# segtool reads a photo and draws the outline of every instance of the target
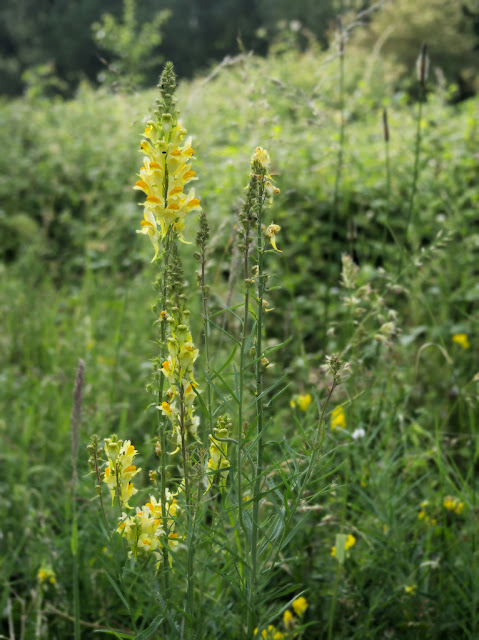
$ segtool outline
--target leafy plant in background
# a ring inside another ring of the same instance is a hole
[[[134,89],[143,85],[147,76],[147,71],[160,65],[164,58],[156,52],[162,41],[162,29],[172,13],[167,10],[158,11],[142,24],[138,24],[136,0],[124,0],[122,19],[118,20],[111,13],[103,14],[99,22],[95,22],[92,26],[92,30],[94,41],[107,56],[112,58],[104,61],[106,67],[105,71],[99,74],[100,83],[108,80],[116,88],[123,83]]]

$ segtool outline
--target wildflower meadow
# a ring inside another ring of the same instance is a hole
[[[455,102],[455,87],[441,78],[428,44],[415,42],[416,67],[409,67],[402,85],[392,59],[361,46],[357,16],[346,16],[335,25],[327,50],[302,25],[286,25],[266,57],[243,51],[187,80],[178,80],[173,62],[164,62],[156,88],[134,90],[126,83],[117,90],[81,82],[70,100],[32,94],[1,102],[0,331],[0,639],[17,640],[111,638],[135,640],[479,639],[479,573],[477,481],[479,419],[478,274],[479,139],[477,95]]]

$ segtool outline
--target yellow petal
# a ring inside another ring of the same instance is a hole
[[[277,248],[274,235],[272,235],[270,239],[271,244],[274,250],[278,252],[282,252],[282,250],[280,250]]]

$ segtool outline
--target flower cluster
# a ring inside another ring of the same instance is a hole
[[[259,637],[265,640],[285,640],[285,634],[280,631],[278,631],[274,625],[268,625],[268,627],[262,630]],[[256,637],[258,630],[257,627],[254,631],[255,637]]]
[[[268,152],[264,149],[260,147],[257,147],[251,159],[251,178],[255,179],[259,184],[263,183],[263,195],[271,197],[280,193],[280,190],[274,186],[271,176],[268,172],[270,164],[270,160]],[[282,229],[279,225],[272,223],[266,228],[262,227],[266,237],[268,238],[274,250],[280,252],[276,245],[275,236]]]
[[[460,515],[464,507],[464,502],[460,501],[458,498],[450,496],[444,497],[443,506],[446,510],[453,512],[457,515]]]
[[[191,145],[191,137],[185,140],[186,130],[177,119],[173,96],[176,85],[175,76],[171,65],[167,65],[160,81],[162,97],[158,110],[158,117],[156,121],[149,121],[144,131],[140,150],[144,155],[144,162],[137,182],[134,188],[144,192],[147,200],[143,203],[144,209],[144,218],[141,222],[142,229],[137,232],[148,235],[156,251],[153,260],[158,256],[160,240],[164,240],[171,227],[181,240],[187,214],[192,211],[200,208],[200,203],[192,188],[187,192],[183,191],[187,184],[196,179],[191,163],[194,156],[194,151]]]
[[[47,565],[46,567],[42,565],[39,569],[37,573],[37,578],[40,584],[48,583],[52,584],[56,584],[56,578],[55,573],[51,567]]]
[[[454,334],[452,337],[452,341],[456,344],[457,344],[463,348],[466,349],[470,347],[470,344],[467,333],[457,333],[459,334]]]
[[[230,466],[229,460],[227,458],[227,443],[222,440],[229,437],[229,430],[231,423],[228,416],[218,418],[217,427],[213,429],[215,435],[209,434],[211,444],[209,449],[210,457],[207,464],[207,468],[209,472],[208,479],[208,491],[216,481],[221,489],[225,488]]]
[[[306,599],[302,596],[293,601],[292,606],[294,614],[288,609],[284,611],[283,618],[283,623],[287,631],[289,631],[293,629],[297,623],[297,620],[294,615],[295,614],[301,619],[304,615],[309,605]]]
[[[350,362],[345,362],[340,358],[338,354],[327,355],[325,364],[321,365],[321,370],[327,375],[332,377],[333,386],[335,387],[343,383],[348,377],[350,373]]]
[[[120,502],[120,508],[123,506],[131,508],[128,503],[130,499],[137,491],[130,480],[141,470],[132,464],[133,459],[138,452],[134,447],[129,440],[124,441],[118,440],[116,436],[105,439],[105,451],[108,461],[107,466],[105,467],[103,480],[109,487],[112,499],[112,505],[116,495]]]
[[[181,447],[182,436],[187,433],[196,439],[199,422],[199,418],[194,415],[194,405],[196,384],[193,373],[193,365],[199,354],[199,350],[195,348],[188,324],[189,312],[177,306],[172,306],[170,317],[164,311],[163,321],[167,321],[169,328],[169,335],[167,343],[169,357],[162,363],[161,371],[168,381],[169,387],[165,395],[165,399],[158,408],[163,414],[167,416],[173,427],[173,435],[176,441],[177,448]]]
[[[437,526],[437,519],[430,516],[427,512],[429,509],[429,500],[424,500],[421,504],[421,508],[418,514],[418,519],[424,522],[428,526]]]
[[[179,509],[175,497],[167,489],[166,496],[167,500],[164,517],[161,504],[152,495],[149,502],[136,510],[136,514],[122,519],[117,529],[126,539],[130,550],[128,554],[136,559],[140,555],[152,552],[160,562],[162,558],[161,550],[165,539],[167,539],[169,548],[176,545],[178,536],[174,533],[175,519]]]
[[[273,625],[270,625],[261,631],[260,638],[267,640],[283,640],[287,637],[291,637],[289,632],[293,630],[297,623],[297,619],[295,615],[301,620],[309,606],[307,600],[302,596],[293,601],[292,606],[294,613],[289,609],[285,609],[283,616],[283,624],[287,634],[280,631]],[[255,629],[254,631],[255,637],[258,631],[259,630]]]

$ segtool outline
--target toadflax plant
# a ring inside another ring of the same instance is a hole
[[[340,361],[335,359],[333,382],[316,422],[307,433],[300,425],[304,437],[301,451],[295,452],[287,442],[279,446],[268,438],[274,426],[273,402],[285,389],[285,374],[271,380],[272,354],[283,345],[272,345],[267,339],[265,319],[271,308],[267,299],[269,292],[268,255],[278,257],[277,235],[282,228],[268,217],[277,188],[272,181],[268,151],[258,146],[251,159],[249,179],[239,220],[243,283],[242,303],[211,312],[206,273],[209,228],[205,213],[201,210],[194,257],[199,261],[198,281],[202,300],[204,344],[204,368],[198,383],[194,369],[199,355],[192,334],[182,266],[178,245],[200,202],[190,185],[195,179],[192,142],[178,118],[174,95],[176,83],[172,65],[168,62],[159,81],[160,96],[153,119],[147,123],[140,146],[144,161],[134,188],[144,194],[140,234],[148,236],[153,246],[153,260],[159,272],[155,282],[157,298],[153,308],[158,334],[152,381],[146,386],[152,397],[149,409],[156,414],[155,451],[160,463],[148,473],[153,485],[146,496],[137,483],[142,474],[135,461],[140,454],[129,439],[123,440],[113,433],[101,448],[99,436],[93,436],[89,450],[104,519],[116,538],[121,535],[129,557],[129,572],[147,583],[156,615],[139,636],[121,634],[121,638],[150,637],[158,628],[168,638],[286,638],[302,636],[302,617],[308,606],[300,588],[289,585],[279,588],[274,581],[289,544],[305,517],[296,518],[299,507],[304,510],[318,494],[309,484],[317,479],[325,409],[339,378]],[[224,341],[219,343],[218,354],[211,349],[211,329],[218,328],[233,347],[220,366],[216,361],[223,355]],[[215,322],[217,314],[230,314],[240,333],[237,337]],[[103,502],[102,489],[106,484],[115,507],[113,526]],[[126,601],[120,571],[115,590]],[[313,397],[297,396],[305,412]],[[296,619],[288,608],[304,602]],[[228,609],[228,625],[219,610]],[[208,606],[211,600],[218,603],[216,610]],[[144,571],[150,563],[154,570]]]
[[[141,471],[132,463],[137,451],[128,439],[124,442],[114,435],[105,440],[104,453],[107,459],[102,478],[109,488],[113,499],[118,505],[120,515],[117,530],[127,541],[131,557],[135,559],[143,555],[154,555],[157,567],[162,569],[164,594],[169,594],[168,571],[171,561],[168,551],[178,543],[175,525],[180,509],[177,496],[182,493],[188,521],[191,515],[187,450],[190,439],[196,442],[199,420],[194,411],[196,383],[194,379],[193,366],[199,352],[194,345],[189,325],[189,312],[183,291],[182,270],[176,242],[184,239],[182,234],[190,213],[200,208],[200,203],[189,183],[195,179],[192,163],[194,152],[185,129],[178,119],[174,96],[176,80],[172,64],[167,62],[159,83],[160,94],[154,119],[148,122],[143,133],[140,150],[143,155],[143,165],[134,188],[144,193],[146,198],[142,204],[144,212],[139,232],[148,236],[154,248],[153,260],[159,265],[160,271],[155,285],[158,297],[154,308],[159,329],[158,355],[154,361],[154,381],[148,387],[152,394],[158,422],[158,441],[156,449],[161,458],[160,469],[150,472],[150,476],[156,483],[156,489],[148,501],[131,515],[130,499],[138,491],[133,485],[133,478]],[[167,460],[180,449],[182,454],[182,477],[167,486]]]

